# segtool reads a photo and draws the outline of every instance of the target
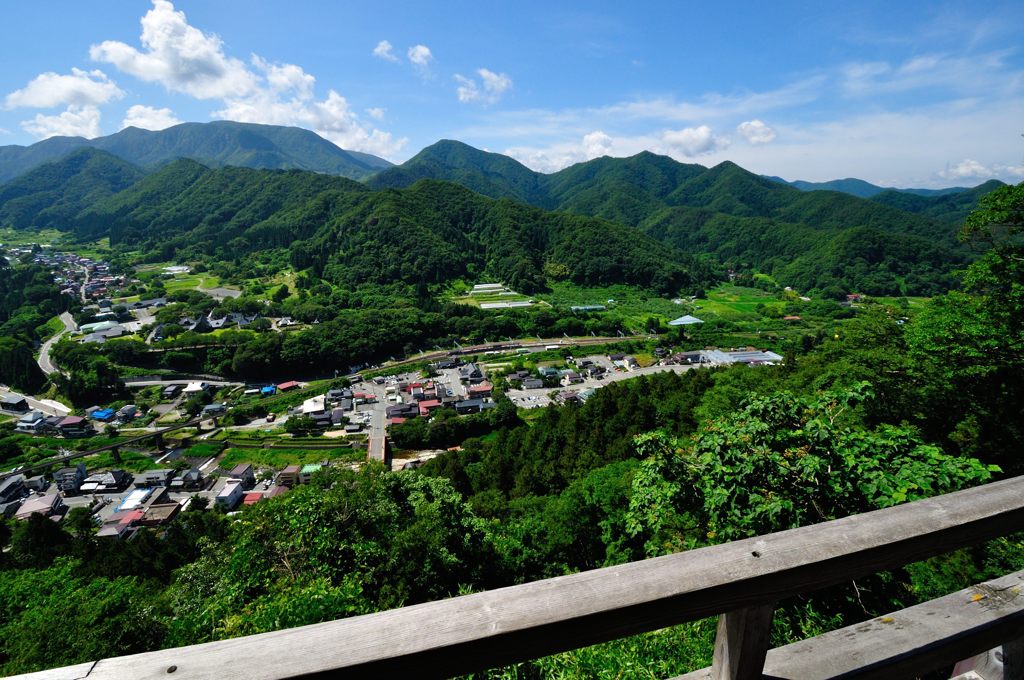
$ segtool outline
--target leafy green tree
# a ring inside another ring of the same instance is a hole
[[[870,430],[858,426],[856,408],[872,395],[868,384],[806,396],[781,393],[751,398],[738,413],[703,425],[690,445],[656,431],[637,438],[640,451],[648,456],[635,478],[629,520],[632,533],[646,537],[648,554],[711,542],[726,541],[823,521],[943,493],[984,482],[999,470],[971,458],[952,456],[922,441],[917,433],[908,427],[882,425]]]

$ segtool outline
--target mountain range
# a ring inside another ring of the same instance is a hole
[[[686,281],[688,286],[709,280],[709,263],[739,272],[760,272],[801,290],[859,291],[877,294],[933,294],[956,284],[952,272],[972,256],[955,238],[960,221],[998,181],[969,190],[928,196],[884,190],[869,200],[832,190],[804,191],[749,172],[729,161],[710,168],[646,152],[627,158],[599,158],[550,174],[537,173],[507,156],[482,151],[456,141],[441,140],[399,166],[388,167],[358,182],[318,171],[256,169],[185,159],[157,161],[170,151],[149,145],[142,167],[95,147],[80,148],[0,185],[0,226],[67,228],[85,240],[109,234],[112,244],[143,249],[159,260],[187,256],[233,259],[261,249],[286,248],[294,264],[347,282],[392,280],[433,282],[486,273],[531,292],[560,277],[583,283],[633,283],[666,292]],[[309,138],[295,133],[296,144],[276,128],[280,157],[301,158]],[[221,158],[254,157],[224,141],[221,147],[204,146]],[[236,134],[257,126],[209,124]],[[385,253],[376,266],[374,252]]]
[[[178,158],[189,158],[209,166],[233,166],[272,169],[298,169],[359,179],[391,166],[390,162],[369,154],[344,150],[313,132],[301,128],[220,121],[205,123],[184,123],[159,131],[151,131],[130,127],[108,136],[89,139],[78,137],[52,137],[27,147],[13,145],[0,147],[0,182],[8,181],[47,162],[60,159],[75,150],[88,147],[103,150],[135,165],[150,168]]]

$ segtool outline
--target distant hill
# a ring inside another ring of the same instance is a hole
[[[938,200],[940,196],[921,198],[910,211],[886,199],[873,201],[838,191],[803,191],[776,178],[761,177],[729,161],[710,168],[646,152],[627,158],[598,158],[549,174],[536,173],[511,158],[478,150],[458,142],[443,141],[426,148],[408,162],[383,171],[367,180],[371,187],[404,187],[428,177],[456,182],[487,196],[515,198],[548,209],[600,217],[630,225],[668,244],[694,254],[710,254],[729,266],[780,275],[787,284],[811,288],[833,283],[848,290],[890,294],[905,290],[926,294],[954,284],[949,272],[968,256],[956,240],[956,215],[950,210],[915,209],[919,203]],[[955,205],[969,211],[981,193],[965,193]],[[857,179],[848,188],[875,186]],[[845,255],[856,267],[838,263]]]
[[[973,188],[926,196],[898,190],[887,190],[873,197],[872,201],[902,210],[932,218],[949,224],[960,225],[969,213],[974,210],[980,197],[1004,185],[1001,181],[993,179]]]
[[[109,153],[91,148],[83,148],[71,152],[58,161],[46,163],[11,181],[0,186],[0,225],[18,228],[37,227],[65,228],[85,207],[126,189],[145,175],[141,169]]]
[[[210,166],[230,165],[244,167],[275,169],[298,169],[359,179],[392,166],[388,161],[369,154],[346,151],[309,130],[293,127],[262,125],[224,121],[205,123],[185,123],[159,131],[127,128],[115,134],[90,140],[77,137],[54,137],[26,147],[16,146],[0,146],[0,182],[5,182],[47,162],[56,160],[76,149],[87,147],[103,150],[140,167],[151,168],[178,158],[189,158]]]
[[[939,189],[911,188],[892,188],[879,186],[857,178],[849,178],[820,182],[813,182],[801,180],[788,181],[778,176],[765,176],[766,179],[798,188],[802,191],[821,191],[825,190],[845,193],[863,198],[872,198],[884,192],[894,192],[929,197],[936,197],[968,191],[968,187],[951,187]]]
[[[55,226],[87,239],[109,236],[112,245],[128,245],[158,260],[185,258],[233,260],[253,252],[281,249],[298,269],[313,268],[321,277],[353,287],[366,283],[385,285],[398,281],[412,285],[443,283],[474,274],[498,279],[526,293],[543,289],[552,281],[567,279],[583,285],[631,284],[667,295],[696,290],[714,281],[710,266],[621,224],[595,218],[550,212],[508,199],[492,200],[451,182],[422,180],[407,188],[376,191],[350,179],[298,170],[267,170],[237,167],[210,168],[189,159],[175,160],[148,174],[101,150],[81,149],[58,161],[44,165],[3,186],[0,209],[20,206],[19,200],[29,198],[16,226]],[[61,207],[57,222],[50,218],[55,205]]]

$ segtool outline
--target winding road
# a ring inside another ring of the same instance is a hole
[[[41,347],[37,362],[44,375],[48,376],[53,373],[59,371],[66,375],[66,373],[57,367],[52,361],[50,357],[50,352],[52,345],[59,341],[67,332],[77,331],[77,325],[70,313],[64,312],[59,316],[65,328],[49,339],[45,341]]]

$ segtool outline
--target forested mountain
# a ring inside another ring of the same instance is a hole
[[[917,195],[901,190],[887,190],[873,197],[873,201],[905,211],[922,215],[949,224],[960,225],[971,211],[977,207],[980,198],[1005,184],[1001,181],[992,179],[974,188],[932,196]]]
[[[299,169],[359,179],[391,166],[390,162],[369,154],[344,150],[316,134],[301,128],[220,121],[205,123],[185,123],[159,131],[152,131],[129,127],[112,135],[89,140],[77,137],[54,137],[26,147],[16,146],[0,147],[0,182],[10,180],[43,163],[60,159],[74,149],[89,147],[103,150],[136,165],[150,167],[179,158],[189,158],[211,166],[226,165],[274,169]]]
[[[496,201],[449,182],[423,180],[406,189],[374,191],[350,179],[296,170],[262,170],[234,167],[211,169],[188,159],[177,160],[142,178],[142,171],[102,151],[87,149],[33,171],[3,188],[13,199],[3,207],[18,218],[3,221],[16,226],[53,226],[73,231],[81,238],[110,237],[112,245],[142,249],[148,259],[159,260],[188,257],[230,261],[259,250],[286,248],[297,269],[313,267],[317,274],[343,284],[404,282],[413,285],[451,281],[461,277],[487,274],[527,293],[544,289],[548,281],[566,279],[589,285],[628,283],[672,295],[704,285],[711,280],[710,268],[676,249],[635,233],[630,227],[594,218],[555,213],[505,199]],[[31,185],[40,189],[23,200],[16,193]],[[116,194],[111,181],[97,181],[112,175],[121,180]]]
[[[856,178],[849,178],[819,182],[800,180],[789,181],[777,176],[765,176],[766,179],[797,188],[803,191],[820,191],[824,190],[845,193],[863,198],[872,198],[884,192],[892,192],[927,197],[936,197],[968,191],[968,187],[950,187],[939,189],[913,188],[896,188],[884,187]]]
[[[547,203],[543,189],[540,184],[543,177],[511,158],[500,154],[485,152],[455,140],[442,140],[426,148],[401,165],[386,169],[369,178],[366,183],[373,188],[404,188],[422,179],[444,179],[455,182],[485,196],[493,198],[512,198],[546,208]]]
[[[0,224],[23,228],[31,226],[64,228],[84,207],[125,189],[143,177],[143,171],[137,167],[103,151],[85,148],[73,152],[58,161],[44,164],[0,187]]]
[[[913,203],[909,212],[883,194],[877,202],[835,191],[802,191],[771,178],[760,177],[728,161],[711,168],[645,152],[629,158],[598,158],[548,175],[534,172],[505,156],[479,151],[461,143],[442,141],[424,150],[405,164],[383,171],[369,180],[370,185],[400,187],[425,177],[450,180],[492,197],[513,197],[547,209],[601,217],[631,226],[687,252],[711,254],[734,269],[756,269],[802,289],[832,287],[878,294],[914,293],[933,294],[952,284],[951,270],[964,262],[967,252],[955,241],[957,219],[970,210],[988,186],[949,196],[927,197],[899,194]]]

